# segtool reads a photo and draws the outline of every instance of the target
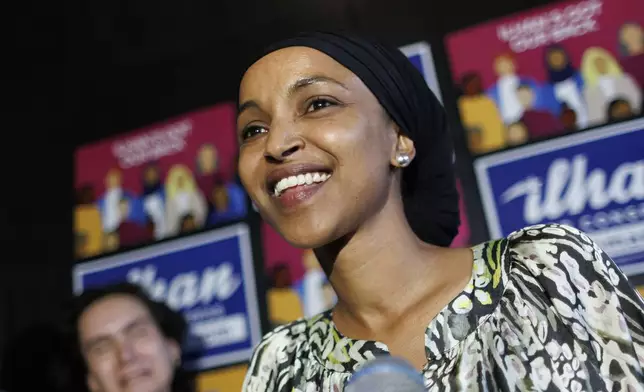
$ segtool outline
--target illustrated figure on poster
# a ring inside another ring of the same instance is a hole
[[[617,99],[622,99],[628,102],[636,115],[640,113],[642,102],[642,93],[634,79],[629,75],[624,73],[615,58],[605,49],[597,47],[591,47],[584,52],[582,60],[582,71],[586,86],[584,93],[589,111],[589,120],[591,125],[605,124],[608,120],[608,111],[610,103]]]
[[[150,163],[143,168],[143,193],[142,197],[144,210],[147,217],[153,226],[154,230],[153,234],[154,238],[158,240],[164,238],[166,234],[164,193],[160,169],[156,163]]]
[[[196,222],[195,218],[192,214],[188,214],[181,217],[180,222],[180,226],[179,233],[182,234],[188,234],[193,232],[199,229],[199,227]]]
[[[466,73],[462,78],[461,86],[462,94],[458,101],[458,106],[461,116],[462,122],[466,132],[470,150],[474,153],[483,153],[500,149],[505,146],[505,128],[499,112],[493,100],[484,94],[481,77],[478,73]]]
[[[644,31],[641,25],[637,23],[632,22],[623,24],[619,31],[619,47],[621,55],[620,63],[625,73],[631,75],[637,83],[640,89],[644,89]]]
[[[495,58],[493,66],[498,78],[495,84],[488,90],[488,94],[496,103],[504,123],[508,125],[520,120],[523,114],[524,109],[519,100],[517,90],[520,85],[531,85],[535,91],[538,91],[536,82],[526,77],[519,76],[517,73],[516,62],[511,54],[502,54]]]
[[[577,121],[577,117],[576,112],[565,104],[563,104],[561,110],[560,121],[566,132],[573,132],[578,130]]]
[[[179,234],[184,223],[184,217],[191,216],[194,220],[195,226],[199,228],[203,227],[206,219],[207,209],[207,205],[204,197],[199,190],[189,169],[183,165],[174,165],[169,169],[165,184],[166,194],[166,221],[168,234],[172,236]]]
[[[109,253],[117,251],[120,247],[120,240],[119,235],[117,231],[110,232],[104,233],[103,240],[103,253]]]
[[[277,263],[271,270],[269,274],[270,286],[267,292],[267,300],[270,320],[275,326],[289,323],[304,316],[300,299],[293,287],[289,266],[285,263]]]
[[[218,162],[218,155],[216,147],[212,144],[204,144],[198,149],[196,163],[196,178],[197,184],[203,195],[210,195],[214,187],[217,178]]]
[[[108,233],[116,231],[121,222],[120,221],[121,214],[119,208],[119,204],[122,198],[127,196],[122,187],[122,175],[120,169],[115,168],[108,171],[105,180],[105,192],[100,205],[103,228],[104,233]]]
[[[91,185],[86,185],[77,190],[76,198],[76,205],[74,211],[74,222],[75,248],[76,258],[84,258],[93,256],[99,254],[103,247],[103,231],[100,211],[96,204],[95,199],[94,190]]]
[[[520,120],[527,128],[529,135],[532,140],[555,135],[563,132],[563,126],[555,116],[551,112],[544,110],[540,110],[535,107],[536,94],[533,88],[528,84],[522,84],[517,89],[517,97],[523,109],[523,114]]]
[[[81,259],[87,257],[88,252],[87,251],[87,245],[88,241],[86,232],[82,231],[74,231],[74,255],[75,259]]]
[[[302,300],[304,312],[304,317],[312,317],[329,309],[327,300],[325,296],[324,285],[327,281],[327,277],[320,265],[312,250],[304,250],[302,257],[302,261],[306,271],[302,280]]]
[[[614,122],[626,120],[634,117],[635,113],[632,107],[628,101],[623,99],[616,99],[609,103],[607,117],[608,115],[608,122]]]
[[[529,142],[530,138],[528,128],[522,121],[518,121],[514,123],[507,126],[507,145],[511,147],[523,145]]]
[[[576,124],[579,130],[588,126],[588,113],[583,98],[584,81],[577,69],[573,65],[567,52],[561,45],[553,45],[545,49],[545,64],[547,71],[549,81],[553,89],[554,95],[559,104],[564,104],[575,112],[576,116]]]
[[[247,209],[245,194],[242,188],[237,184],[233,182],[227,183],[218,178],[214,182],[213,187],[209,195],[208,206],[208,225],[213,225],[231,221],[237,219],[239,219],[246,215]]]
[[[138,222],[132,219],[132,214],[131,201],[127,198],[123,197],[119,202],[120,222],[118,229],[119,245],[121,247],[130,247],[149,242],[152,240],[145,227]]]
[[[225,181],[224,175],[218,171],[218,154],[215,146],[211,144],[204,144],[199,149],[197,156],[196,170],[197,174],[197,182],[200,190],[207,199],[208,209],[207,224],[210,226],[234,220],[243,217],[246,213],[246,202],[245,195],[240,186],[231,181]]]

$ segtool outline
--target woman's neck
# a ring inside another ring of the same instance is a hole
[[[418,305],[428,294],[443,289],[451,274],[443,272],[445,266],[451,264],[443,263],[444,255],[450,250],[423,243],[413,232],[404,215],[402,204],[399,198],[391,198],[379,213],[350,236],[327,246],[316,250],[316,255],[323,265],[332,265],[330,281],[338,297],[335,313],[343,313],[360,325],[369,328],[376,328],[389,322],[395,317]]]

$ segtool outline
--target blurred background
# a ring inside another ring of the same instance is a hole
[[[516,0],[435,2],[407,0],[253,1],[215,1],[153,2],[133,0],[72,3],[21,4],[24,9],[10,16],[12,44],[3,62],[9,67],[4,84],[11,107],[7,114],[17,125],[6,128],[2,158],[5,170],[0,207],[0,237],[4,246],[0,264],[0,347],[4,352],[3,368],[21,352],[47,357],[45,326],[58,322],[68,298],[88,287],[127,279],[154,290],[186,315],[193,327],[213,325],[220,335],[206,346],[191,345],[185,354],[202,391],[238,391],[253,345],[274,326],[332,307],[335,296],[311,252],[290,247],[255,213],[236,176],[235,101],[239,79],[246,66],[266,44],[306,29],[344,29],[378,36],[398,46],[418,68],[446,107],[453,135],[462,201],[462,226],[453,246],[466,246],[502,236],[531,223],[562,222],[583,229],[601,244],[637,285],[644,284],[644,126],[642,115],[644,80],[644,3],[640,0],[582,0],[559,2]],[[233,293],[207,284],[240,278],[242,282]],[[207,299],[180,294],[193,288],[211,293]]]

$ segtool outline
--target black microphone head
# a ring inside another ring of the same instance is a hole
[[[399,358],[388,356],[381,356],[367,363],[356,372],[350,379],[344,391],[347,392],[426,392],[422,375],[412,366],[407,362]]]

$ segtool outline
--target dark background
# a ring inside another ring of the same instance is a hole
[[[2,90],[10,106],[3,125],[0,201],[0,236],[2,243],[0,262],[0,347],[34,322],[56,320],[61,313],[61,305],[71,292],[72,238],[72,159],[75,146],[150,124],[166,118],[235,97],[239,77],[254,54],[267,43],[301,30],[322,29],[348,29],[382,36],[398,46],[424,40],[432,45],[443,92],[452,124],[457,124],[454,97],[441,40],[445,33],[513,12],[552,2],[543,0],[445,1],[379,0],[275,1],[193,0],[176,1],[126,0],[92,0],[83,2],[22,2],[19,10],[4,10],[9,44],[2,56],[4,82]],[[474,241],[485,240],[482,213],[473,197],[467,197]],[[466,187],[475,185],[466,161],[459,170]]]

